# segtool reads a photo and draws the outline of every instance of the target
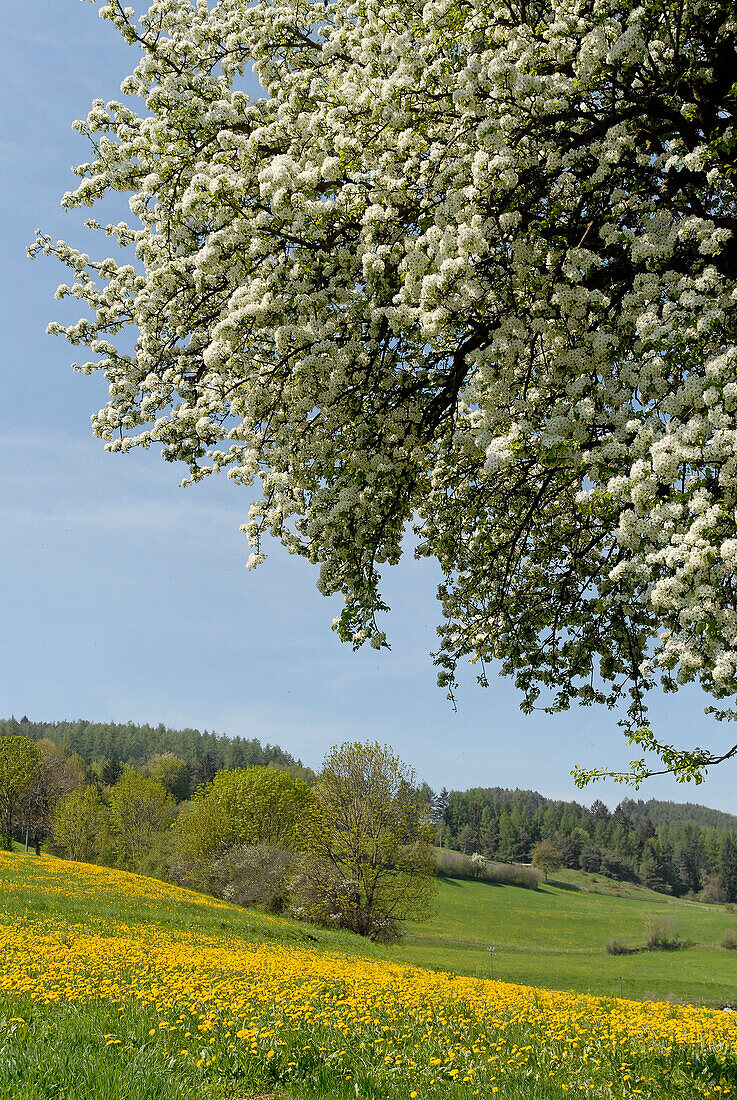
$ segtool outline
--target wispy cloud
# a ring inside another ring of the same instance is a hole
[[[158,501],[131,501],[111,502],[107,501],[90,507],[77,506],[55,509],[44,507],[37,508],[0,504],[0,523],[6,526],[33,528],[37,526],[71,529],[77,528],[87,530],[94,529],[107,532],[134,531],[140,532],[169,531],[179,528],[190,528],[193,524],[207,527],[209,533],[218,527],[229,531],[233,529],[232,518],[213,506],[201,506],[183,507]]]
[[[203,485],[181,492],[174,468],[164,465],[155,454],[137,454],[126,459],[105,454],[100,444],[93,440],[63,432],[47,433],[30,430],[0,433],[1,453],[14,458],[0,469],[0,522],[12,526],[53,528],[109,531],[136,530],[143,532],[162,531],[190,527],[233,532],[247,515],[248,494],[227,494]]]

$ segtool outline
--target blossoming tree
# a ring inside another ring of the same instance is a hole
[[[737,20],[730,0],[517,0],[156,0],[141,18],[115,0],[100,10],[140,52],[139,64],[122,86],[127,102],[97,102],[79,127],[93,147],[65,206],[89,207],[112,190],[130,195],[130,221],[96,227],[123,248],[119,259],[98,259],[41,235],[34,246],[68,263],[75,280],[59,289],[90,307],[79,323],[50,327],[93,353],[80,369],[105,371],[111,398],[93,424],[111,451],[158,445],[166,459],[184,461],[194,482],[218,470],[244,486],[259,478],[262,492],[245,525],[259,563],[265,533],[321,566],[321,589],[346,599],[335,629],[344,640],[382,646],[380,566],[399,560],[404,532],[414,524],[421,554],[434,555],[442,567],[439,677],[452,693],[458,661],[495,662],[521,688],[525,710],[539,699],[560,710],[575,700],[611,704],[629,695],[629,733],[680,778],[695,777],[736,750],[678,752],[657,738],[645,723],[644,694],[658,680],[668,691],[697,680],[724,717],[737,688],[737,235]],[[243,75],[251,65],[265,93],[258,99],[243,92]]]

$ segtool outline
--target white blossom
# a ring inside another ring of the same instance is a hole
[[[443,569],[440,680],[452,687],[457,660],[492,661],[516,679],[530,708],[543,688],[553,689],[555,710],[578,699],[612,703],[629,687],[634,724],[643,720],[643,692],[661,675],[666,686],[695,679],[720,703],[737,692],[737,283],[734,65],[735,16],[726,0],[640,5],[611,0],[549,0],[514,18],[502,0],[374,0],[295,7],[293,0],[154,0],[140,19],[113,3],[100,9],[140,51],[139,65],[121,87],[128,103],[96,101],[76,127],[93,145],[64,206],[91,207],[112,190],[129,195],[130,224],[88,224],[122,247],[121,260],[97,259],[40,235],[33,249],[58,256],[73,272],[56,294],[85,302],[90,314],[74,324],[49,326],[98,357],[80,369],[105,371],[111,396],[92,424],[111,450],[159,444],[165,457],[187,463],[190,481],[222,469],[238,484],[262,483],[245,526],[259,564],[267,531],[321,567],[320,589],[346,597],[336,631],[354,644],[384,645],[378,565],[399,560],[405,528],[415,519],[422,553],[436,555]],[[250,100],[238,81],[251,65],[266,92]],[[124,332],[137,333],[132,355]]]

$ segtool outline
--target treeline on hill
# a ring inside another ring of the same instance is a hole
[[[69,753],[46,737],[35,738],[8,729],[0,735],[0,836],[6,849],[19,843],[40,853],[42,848],[68,859],[117,866],[203,890],[238,904],[255,906],[378,939],[397,939],[406,920],[425,917],[436,880],[427,798],[409,769],[387,747],[346,743],[329,751],[318,777],[277,748],[267,763],[218,769],[192,792],[193,776],[187,760],[171,751],[153,752],[141,764],[93,760],[89,765],[76,750]],[[306,772],[312,785],[295,772]]]
[[[599,799],[588,808],[575,802],[552,801],[533,791],[477,788],[463,792],[442,790],[434,799],[432,813],[438,841],[443,847],[503,862],[533,863],[543,841],[553,856],[551,864],[598,873],[618,880],[638,883],[657,891],[678,896],[689,895],[717,903],[737,901],[737,817],[697,805],[623,799],[612,813]]]
[[[262,766],[275,766],[287,770],[308,782],[314,781],[314,773],[277,745],[263,744],[256,738],[231,737],[194,729],[170,729],[161,724],[155,726],[126,723],[101,723],[84,720],[51,722],[33,722],[24,716],[20,719],[0,719],[0,736],[13,734],[26,736],[35,741],[49,740],[69,755],[77,754],[94,774],[108,784],[117,781],[124,763],[140,767],[157,754],[172,753],[186,761],[192,789],[211,781],[218,770]]]
[[[12,839],[74,858],[114,864],[200,888],[224,897],[277,910],[294,906],[288,883],[308,879],[292,857],[309,833],[299,814],[292,822],[287,804],[301,791],[310,805],[322,779],[278,746],[191,730],[169,730],[162,726],[76,722],[39,723],[23,719],[0,720],[0,742],[24,744],[33,757],[33,781],[20,796],[13,795],[13,769],[0,778],[0,828],[7,844]],[[737,901],[737,817],[697,805],[624,799],[612,813],[600,800],[588,808],[575,802],[553,801],[531,791],[488,788],[436,793],[426,783],[412,786],[416,827],[425,822],[434,826],[434,840],[445,852],[438,873],[461,874],[535,887],[539,879],[527,863],[546,875],[561,866],[641,884],[657,891],[719,903]],[[322,898],[323,916],[333,924],[352,928],[364,902],[341,895],[342,886],[334,896]],[[296,908],[315,917],[315,899]],[[397,933],[399,902],[394,902],[395,919],[385,925]],[[292,823],[283,835],[275,823],[279,816]],[[354,837],[357,853],[364,839]],[[356,880],[355,867],[345,880]],[[195,833],[208,841],[194,842]]]

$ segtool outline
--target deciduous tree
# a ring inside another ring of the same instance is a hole
[[[538,0],[522,5],[500,0],[328,0],[319,5],[283,0],[155,0],[140,20],[118,0],[101,10],[142,53],[136,72],[123,83],[128,102],[96,102],[79,128],[93,147],[64,206],[88,208],[114,190],[130,195],[131,220],[97,228],[125,249],[121,259],[99,258],[42,236],[35,246],[69,264],[74,279],[57,292],[86,302],[92,316],[52,328],[93,352],[81,369],[106,373],[111,398],[93,424],[111,451],[159,445],[166,459],[185,462],[192,482],[222,470],[237,484],[262,483],[246,525],[258,564],[267,531],[321,567],[320,589],[346,599],[335,629],[348,642],[384,646],[379,568],[400,558],[406,528],[415,522],[419,554],[434,555],[442,566],[440,680],[453,692],[458,662],[493,663],[518,683],[524,706],[629,701],[629,734],[680,779],[700,779],[707,765],[737,753],[737,748],[675,750],[649,729],[644,694],[659,681],[667,691],[697,680],[721,717],[732,717],[737,681],[737,85],[737,33],[732,0]],[[241,77],[252,64],[266,94],[249,99]],[[635,780],[652,770],[642,759],[630,769]]]
[[[110,822],[119,855],[127,865],[135,867],[149,847],[154,836],[173,821],[175,806],[173,798],[161,783],[154,779],[143,776],[133,768],[126,768],[119,780],[110,792]]]
[[[180,847],[185,855],[200,858],[209,858],[236,844],[265,844],[277,847],[292,847],[297,843],[301,822],[311,802],[311,791],[302,780],[276,768],[255,766],[250,768],[218,771],[211,783],[197,792],[191,806],[181,814],[177,824]]]
[[[35,743],[28,737],[21,735],[8,735],[0,737],[0,834],[4,848],[12,849],[13,833],[21,818],[24,800],[32,786],[40,764],[40,753]]]
[[[301,891],[304,908],[313,919],[376,939],[392,939],[400,934],[403,921],[425,917],[435,885],[435,867],[427,809],[414,784],[414,773],[387,748],[376,744],[345,743],[328,752],[314,789],[315,803],[301,838],[304,850]]]
[[[36,742],[38,761],[33,777],[20,802],[19,822],[27,843],[32,842],[36,854],[40,854],[40,844],[50,831],[53,809],[57,801],[84,783],[84,761],[70,759],[63,750],[48,739],[44,738]]]
[[[189,798],[191,785],[189,769],[185,760],[171,752],[157,753],[147,761],[143,773],[161,782],[178,803]]]
[[[543,871],[546,884],[548,881],[548,872],[558,870],[562,864],[562,858],[561,853],[555,844],[551,841],[547,839],[542,839],[533,846],[531,852],[531,859],[532,865],[538,869]]]
[[[109,814],[95,785],[89,785],[83,788],[78,788],[57,802],[52,812],[51,831],[55,847],[66,859],[91,862],[96,859],[109,828]]]

